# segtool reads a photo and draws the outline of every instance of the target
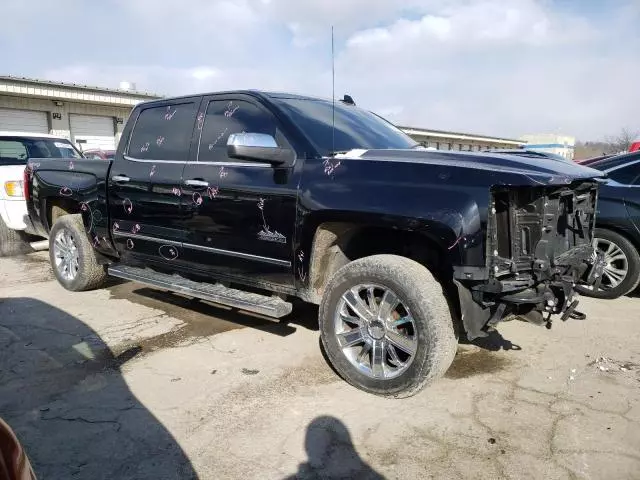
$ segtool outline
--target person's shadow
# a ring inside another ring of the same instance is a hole
[[[308,457],[308,461],[300,465],[296,474],[286,477],[285,480],[327,479],[360,479],[383,480],[384,476],[378,473],[362,460],[356,451],[347,428],[339,419],[331,416],[321,416],[316,418],[308,425],[305,440],[305,449]]]
[[[115,357],[97,333],[80,320],[44,302],[31,298],[0,298],[0,415],[13,429],[32,465],[38,479],[134,479],[143,478],[166,479],[195,479],[197,475],[188,457],[168,430],[132,393],[122,375],[120,366],[137,355],[136,349],[130,349]]]

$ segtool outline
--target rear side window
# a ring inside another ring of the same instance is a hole
[[[630,185],[634,184],[634,180],[640,175],[640,161],[632,164],[622,167],[608,173],[608,177],[621,184]]]
[[[271,113],[247,101],[236,100],[228,101],[216,100],[209,103],[207,109],[199,146],[198,161],[205,162],[221,162],[230,161],[227,155],[227,141],[230,134],[243,132],[250,133],[261,133],[268,134],[274,137],[278,145],[282,147],[286,145],[286,141],[277,126],[275,119]],[[235,163],[243,160],[233,159]]]
[[[0,140],[0,164],[4,163],[7,164],[20,162],[25,163],[28,157],[28,154],[24,144],[18,141],[4,140]]]
[[[189,148],[198,105],[193,102],[147,108],[141,111],[133,130],[128,150],[128,155],[136,159],[188,161]]]
[[[79,152],[71,143],[66,140],[61,139],[41,138],[22,137],[20,138],[12,138],[0,139],[0,165],[16,165],[25,164],[29,158],[83,158]]]

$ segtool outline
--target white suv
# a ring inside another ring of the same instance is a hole
[[[23,186],[24,172],[27,162],[31,158],[45,159],[50,158],[82,158],[82,155],[67,138],[44,134],[35,134],[15,132],[0,132],[0,256],[14,255],[31,251],[31,244],[32,236],[36,234],[27,212]]]

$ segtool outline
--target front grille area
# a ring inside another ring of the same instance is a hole
[[[491,210],[488,220],[487,262],[493,277],[522,272],[537,272],[537,276],[541,276],[540,272],[565,265],[572,253],[581,251],[581,247],[590,248],[595,216],[595,208],[597,197],[597,185],[593,182],[580,182],[569,185],[541,187],[503,187],[492,192]]]

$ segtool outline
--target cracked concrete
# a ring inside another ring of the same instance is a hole
[[[18,432],[40,478],[142,478],[265,479],[308,478],[639,479],[640,470],[640,297],[625,297],[612,302],[582,299],[581,308],[590,317],[585,321],[556,322],[551,331],[519,322],[506,323],[481,346],[463,344],[446,378],[405,401],[384,399],[360,392],[338,378],[320,354],[313,307],[297,308],[287,323],[249,316],[134,284],[117,283],[104,290],[74,294],[59,287],[46,272],[46,251],[20,259],[0,259],[0,415]]]

